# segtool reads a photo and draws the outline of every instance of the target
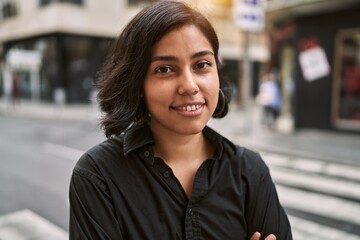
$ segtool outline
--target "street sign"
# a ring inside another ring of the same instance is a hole
[[[324,50],[320,45],[318,39],[313,37],[313,38],[304,39],[300,41],[299,46],[300,50],[299,57],[299,61],[302,72],[305,80],[309,81],[313,81],[329,75],[330,71],[330,66]]]
[[[263,5],[262,0],[235,0],[234,3],[234,15],[235,25],[241,29],[242,30],[252,32],[259,32],[263,30],[264,26],[264,9]]]

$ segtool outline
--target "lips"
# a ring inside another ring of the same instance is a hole
[[[190,104],[178,106],[173,106],[170,108],[176,109],[174,110],[183,111],[190,112],[195,111],[199,109],[204,105],[206,104],[204,103],[193,103],[195,104]]]

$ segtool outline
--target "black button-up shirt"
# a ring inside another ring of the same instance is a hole
[[[215,153],[213,157],[203,162],[196,174],[190,199],[188,199],[181,185],[170,168],[162,159],[154,157],[153,147],[154,143],[149,126],[140,126],[131,128],[126,134],[111,138],[96,146],[85,153],[77,163],[74,169],[70,185],[70,239],[80,239],[143,240],[147,239],[162,240],[191,239],[248,240],[255,231],[261,232],[264,237],[271,233],[275,234],[279,240],[292,239],[289,221],[279,202],[275,187],[271,179],[268,168],[259,155],[245,148],[237,146],[208,127],[203,130],[204,135],[211,141],[215,149]]]

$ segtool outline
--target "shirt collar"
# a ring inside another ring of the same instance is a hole
[[[132,127],[125,132],[123,137],[124,151],[125,157],[131,152],[135,150],[150,144],[154,144],[154,140],[152,135],[151,130],[148,124],[144,124],[138,125]],[[215,152],[213,158],[217,159],[221,157],[223,150],[223,143],[222,145],[223,138],[221,135],[206,125],[203,131],[204,135],[208,138],[211,143],[213,144]]]
[[[211,158],[216,159],[220,159],[223,153],[223,143],[224,137],[217,132],[211,128],[207,126],[204,127],[203,132],[206,138],[208,138],[214,148],[214,156]]]
[[[124,153],[125,157],[127,155],[134,150],[135,150],[149,144],[153,144],[154,142],[150,128],[147,124],[144,124],[140,125],[136,125],[127,130],[124,135]]]

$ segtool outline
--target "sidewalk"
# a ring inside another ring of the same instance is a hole
[[[220,119],[211,119],[209,125],[230,139],[237,143],[252,149],[260,151],[274,152],[293,156],[302,157],[341,163],[351,165],[360,165],[360,134],[354,134],[334,131],[330,131],[309,129],[302,129],[287,133],[279,131],[271,131],[260,125],[260,109],[256,106],[249,109],[246,113],[233,104],[226,118]],[[23,102],[14,108],[5,105],[4,101],[0,101],[0,116],[6,116],[36,119],[73,120],[91,121],[96,122],[100,115],[96,107],[91,105],[75,105],[57,106],[53,104],[35,104],[27,102]],[[279,126],[280,129],[285,127]]]
[[[232,108],[227,116],[223,120],[212,119],[209,125],[213,127],[235,142],[252,149],[263,151],[279,153],[287,155],[328,161],[342,163],[352,165],[360,165],[360,134],[354,134],[328,130],[306,129],[301,129],[286,133],[278,130],[269,130],[260,124],[261,108],[254,106],[250,112],[246,114],[233,105]],[[281,124],[287,124],[283,121],[278,128],[286,130],[287,126],[281,126]],[[221,126],[231,126],[231,131]]]
[[[96,107],[92,105],[88,104],[60,105],[53,104],[47,103],[34,103],[26,101],[23,101],[19,104],[15,106],[7,104],[0,98],[0,116],[8,116],[22,118],[38,119],[71,120],[81,120],[96,121],[100,114]]]
[[[28,209],[24,209],[15,212],[0,216],[0,240],[40,240],[44,239],[51,240],[64,240],[68,239],[68,233],[62,229],[55,225]]]

